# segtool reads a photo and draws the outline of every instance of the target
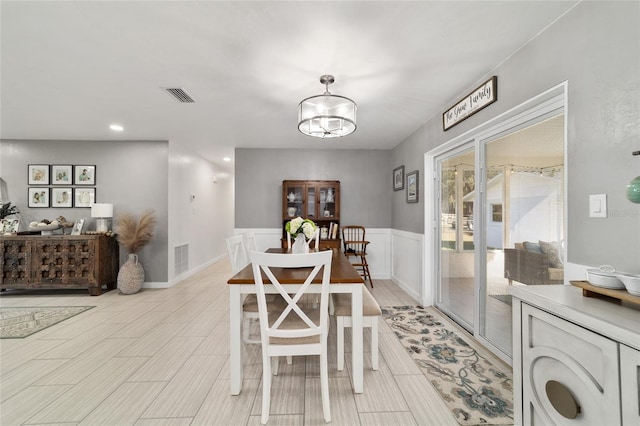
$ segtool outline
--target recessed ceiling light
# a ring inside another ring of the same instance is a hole
[[[122,131],[124,130],[123,126],[116,124],[111,124],[110,127],[111,130],[116,131]]]
[[[223,161],[228,162],[232,161],[231,160],[231,158],[229,157],[225,157],[224,156]]]

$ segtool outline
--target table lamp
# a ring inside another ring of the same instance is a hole
[[[96,231],[100,233],[105,233],[109,231],[108,226],[108,218],[113,217],[113,204],[101,203],[94,203],[91,207],[91,217],[97,218],[96,223]]]

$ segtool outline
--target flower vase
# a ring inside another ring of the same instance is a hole
[[[305,236],[302,232],[296,236],[296,237],[293,243],[292,248],[292,253],[295,254],[305,254],[309,253],[309,244],[306,240]]]
[[[117,288],[124,294],[133,294],[139,292],[143,285],[144,281],[144,270],[142,266],[138,261],[138,256],[132,253],[128,255],[128,259],[122,266],[119,271],[117,278]]]

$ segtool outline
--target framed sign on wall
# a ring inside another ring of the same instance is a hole
[[[491,104],[497,100],[497,76],[493,76],[474,90],[453,106],[443,113],[443,130],[446,131]]]

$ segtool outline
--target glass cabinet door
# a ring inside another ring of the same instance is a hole
[[[306,207],[307,211],[305,217],[315,221],[316,219],[316,190],[315,186],[307,186],[306,191],[307,196],[306,197],[307,204]]]
[[[338,189],[335,185],[325,184],[327,185],[319,185],[318,192],[319,192],[318,201],[318,215],[323,218],[328,219],[336,218],[339,207],[338,203],[339,198]]]
[[[284,209],[285,215],[285,219],[292,218],[305,215],[304,206],[304,196],[305,186],[302,184],[291,184],[285,186],[285,192],[287,195],[285,197],[286,208]]]

